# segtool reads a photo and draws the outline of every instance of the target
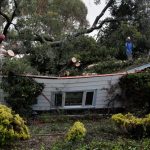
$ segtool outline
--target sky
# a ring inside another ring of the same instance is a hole
[[[87,20],[89,21],[90,25],[92,25],[97,15],[98,16],[102,10],[105,6],[106,5],[105,0],[101,0],[101,3],[99,5],[95,5],[94,2],[94,0],[82,0],[85,4],[87,6],[88,10]],[[103,19],[109,16],[109,11],[106,11],[106,12],[102,19]],[[93,36],[98,32],[95,31],[90,34],[92,36]]]

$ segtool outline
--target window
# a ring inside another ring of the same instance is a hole
[[[86,94],[86,98],[85,105],[92,105],[94,92],[87,92]]]
[[[52,98],[55,106],[60,107],[67,107],[65,108],[73,106],[74,107],[78,106],[81,107],[89,107],[93,105],[94,95],[95,91],[94,93],[94,90],[90,91],[84,91],[68,92],[54,92],[53,94],[54,96]]]
[[[62,93],[56,93],[55,96],[55,106],[62,106]]]
[[[69,106],[82,105],[83,92],[66,92],[65,101],[65,106]]]

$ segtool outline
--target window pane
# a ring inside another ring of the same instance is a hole
[[[86,100],[85,105],[92,105],[93,100],[93,96],[94,92],[87,92],[86,96]]]
[[[83,92],[66,92],[65,105],[66,106],[71,106],[78,105],[82,105],[82,102]]]
[[[62,93],[56,93],[55,96],[55,106],[62,106]]]

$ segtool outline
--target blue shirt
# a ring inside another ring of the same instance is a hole
[[[133,45],[131,41],[127,41],[125,45],[126,49],[127,54],[128,53],[132,53],[133,47]]]

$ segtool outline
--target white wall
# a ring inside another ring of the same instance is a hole
[[[91,90],[95,91],[94,98],[94,106],[93,104],[92,108],[107,108],[108,101],[107,100],[109,95],[108,95],[107,91],[110,87],[112,85],[118,83],[118,79],[123,75],[121,75],[115,74],[117,75],[100,76],[86,77],[82,77],[66,78],[57,78],[33,77],[34,79],[35,80],[40,83],[44,83],[45,87],[42,93],[45,95],[40,95],[38,98],[37,104],[33,105],[33,109],[36,110],[48,110],[56,108],[52,105],[54,102],[54,100],[52,98],[52,93],[57,92],[67,92],[86,91]],[[0,103],[4,104],[4,93],[2,89],[0,89]],[[119,105],[117,104],[116,103],[114,107],[116,107]],[[0,83],[1,81],[1,76],[0,78]]]
[[[95,103],[94,108],[106,108],[108,103],[107,99],[109,98],[108,95],[107,91],[110,87],[112,85],[117,83],[119,78],[123,75],[111,75],[109,76],[99,76],[84,78],[73,78],[69,79],[65,78],[52,79],[42,78],[34,78],[37,82],[42,83],[44,83],[45,87],[43,91],[43,94],[51,101],[49,104],[48,100],[41,95],[38,98],[38,103],[32,107],[36,110],[49,110],[55,107],[51,106],[53,102],[51,93],[59,91],[64,92],[83,91],[94,90],[95,92],[94,101],[95,99],[94,105]],[[117,104],[114,106],[117,107]]]

